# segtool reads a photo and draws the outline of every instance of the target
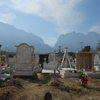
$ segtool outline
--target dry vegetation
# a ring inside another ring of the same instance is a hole
[[[5,82],[1,82],[0,85],[0,100],[44,100],[44,97],[45,93],[50,92],[52,95],[53,100],[100,100],[100,79],[93,79],[89,78],[89,82],[87,86],[85,87],[81,86],[79,82],[79,79],[75,78],[68,78],[62,79],[60,78],[52,79],[47,82],[38,80],[28,79],[23,79],[15,78],[17,79],[12,79]]]

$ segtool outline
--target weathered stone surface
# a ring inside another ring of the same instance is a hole
[[[23,43],[21,44],[17,46],[16,45],[17,50],[15,59],[15,63],[13,67],[13,75],[25,75],[26,76],[33,75],[33,67],[35,66],[33,64],[34,60],[33,62],[34,58],[33,60],[33,54],[34,48],[33,47],[28,45],[29,44]]]
[[[56,60],[56,56],[55,53],[50,53],[49,56],[49,62],[54,61]]]
[[[22,71],[24,70],[17,71],[17,69],[14,73],[15,76],[32,76],[33,75],[33,71]]]
[[[57,62],[55,61],[56,62],[51,61],[53,62],[45,63],[42,65],[44,66],[43,69],[52,70],[57,69]]]
[[[35,64],[39,64],[39,54],[35,54],[34,64],[35,62]]]
[[[17,52],[16,56],[17,58],[16,63],[21,63],[19,64],[26,63],[24,64],[28,63],[26,64],[30,63],[31,65],[32,61],[33,57],[32,59],[33,55],[32,56],[33,52],[32,48],[34,47],[28,45],[24,43],[22,44],[18,45],[20,46],[16,46],[17,48]]]
[[[14,70],[33,70],[34,65],[30,64],[15,64],[14,66]]]

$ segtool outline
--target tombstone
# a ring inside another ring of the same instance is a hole
[[[33,75],[33,71],[34,63],[33,65],[34,60],[33,57],[34,47],[32,46],[27,45],[29,44],[23,43],[15,47],[17,48],[15,59],[15,63],[13,67],[13,75],[19,76],[23,75],[21,76],[29,76]]]
[[[55,53],[50,53],[49,56],[49,62],[48,63],[44,62],[43,65],[43,69],[50,70],[58,69],[57,68],[57,63]]]
[[[94,56],[94,65],[100,65],[100,52],[96,52]]]
[[[95,67],[97,71],[100,71],[100,51],[97,51],[94,55],[94,67]]]
[[[50,53],[49,56],[49,62],[57,60],[56,59],[56,54],[54,53]]]
[[[39,64],[39,54],[35,54],[35,64]]]
[[[43,65],[43,69],[48,70],[52,70],[57,69],[57,62],[55,61],[56,62],[51,61],[53,62],[45,63],[44,61]]]

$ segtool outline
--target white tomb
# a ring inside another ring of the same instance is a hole
[[[100,71],[100,51],[97,51],[94,55],[94,66],[96,69],[96,71]]]

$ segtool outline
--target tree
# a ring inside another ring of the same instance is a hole
[[[91,48],[91,46],[86,46],[81,50],[84,52],[90,52]]]

